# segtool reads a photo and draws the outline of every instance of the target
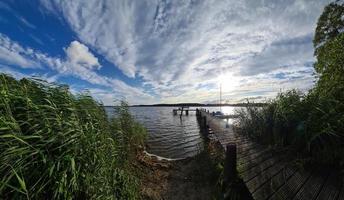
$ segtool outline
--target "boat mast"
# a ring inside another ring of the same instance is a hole
[[[222,103],[221,105],[222,101],[222,83],[220,83],[220,111],[222,114]]]

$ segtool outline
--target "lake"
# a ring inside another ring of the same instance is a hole
[[[148,133],[148,137],[146,143],[146,149],[148,153],[167,158],[178,159],[195,156],[197,154],[203,149],[203,140],[200,134],[199,126],[196,119],[195,112],[189,112],[188,116],[183,115],[181,118],[177,115],[173,115],[172,110],[179,107],[130,107],[130,111],[137,121],[146,127]],[[222,112],[226,114],[233,114],[235,107],[222,107]],[[106,110],[109,116],[113,116],[114,112],[114,109],[110,107],[106,107]],[[220,110],[220,107],[203,107],[211,112]],[[195,109],[195,107],[190,107],[190,109]]]

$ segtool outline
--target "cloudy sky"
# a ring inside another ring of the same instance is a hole
[[[220,82],[222,83],[223,99],[230,103],[240,102],[247,98],[261,101],[275,96],[277,92],[295,88],[305,91],[312,87],[314,80],[313,66],[314,61],[312,40],[317,20],[329,0],[152,0],[30,0],[24,1],[0,0],[0,72],[11,74],[17,78],[36,76],[51,82],[56,82],[70,85],[71,90],[76,93],[87,89],[99,100],[110,106],[116,100],[124,98],[132,104],[170,103],[185,102],[218,102]]]

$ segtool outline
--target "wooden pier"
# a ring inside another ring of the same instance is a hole
[[[196,111],[196,109],[189,109],[189,107],[187,106],[184,106],[180,107],[178,109],[174,109],[172,110],[174,115],[175,115],[179,114],[177,113],[180,112],[180,116],[184,114],[182,113],[185,112],[185,115],[188,115],[190,111]]]
[[[315,200],[344,200],[344,186],[342,177],[337,170],[314,165],[310,168],[304,169],[291,161],[295,160],[288,149],[274,149],[255,143],[248,138],[233,131],[232,127],[226,128],[226,122],[220,117],[214,116],[205,110],[197,110],[196,115],[202,131],[208,138],[219,141],[226,153],[224,176],[225,182],[230,180],[235,174],[240,176],[251,194],[253,199],[261,200],[274,199],[301,199],[306,200],[310,199]]]

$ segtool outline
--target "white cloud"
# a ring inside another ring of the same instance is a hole
[[[52,57],[31,48],[25,48],[16,42],[11,40],[4,35],[0,34],[0,68],[1,72],[7,73],[11,74],[17,78],[27,77],[35,75],[39,75],[50,82],[54,82],[63,76],[72,76],[88,82],[96,86],[89,91],[97,91],[97,94],[92,94],[98,97],[104,96],[105,92],[112,94],[105,99],[99,99],[105,101],[106,105],[110,105],[114,103],[108,97],[121,97],[121,99],[126,98],[131,103],[152,101],[153,97],[142,90],[131,86],[120,80],[105,76],[100,75],[93,70],[98,69],[101,67],[96,57],[89,51],[87,47],[79,42],[74,41],[65,49],[67,58],[63,59],[56,57]],[[35,73],[27,74],[19,72],[14,68],[8,67],[12,65],[18,67],[25,68],[29,67],[40,66],[40,70]],[[101,89],[102,92],[93,89],[100,86],[108,89]],[[51,72],[51,70],[58,74],[52,75],[47,75],[46,72]]]
[[[193,96],[202,96],[202,90],[198,88],[199,84],[212,85],[212,89],[216,89],[218,76],[225,74],[236,75],[238,82],[245,81],[249,76],[249,80],[259,80],[259,74],[266,73],[266,81],[248,89],[261,91],[263,87],[270,87],[271,92],[276,90],[271,86],[277,82],[271,77],[274,73],[287,71],[296,74],[299,68],[306,69],[310,62],[314,61],[313,55],[312,38],[317,20],[326,4],[330,2],[329,0],[310,1],[306,0],[245,0],[241,1],[233,0],[184,1],[160,0],[155,1],[147,0],[136,1],[132,0],[90,0],[86,2],[81,0],[70,1],[66,0],[57,0],[51,1],[41,0],[42,4],[53,13],[58,13],[64,17],[81,41],[89,46],[111,62],[130,78],[139,77],[143,79],[143,85],[151,86],[154,93],[158,94],[162,100],[172,101],[181,99],[171,98],[199,89],[199,92],[192,92]],[[302,77],[292,80],[297,85],[303,87],[304,81]],[[235,95],[235,90],[230,92]]]
[[[67,57],[69,63],[73,65],[81,65],[89,69],[100,69],[101,66],[100,65],[97,58],[89,51],[88,47],[84,45],[77,41],[72,41],[69,47],[65,49],[65,50]]]
[[[12,42],[9,38],[4,35],[0,33],[0,63],[10,65],[15,65],[19,66],[23,68],[39,68],[40,64],[32,60],[32,55],[28,52],[30,52],[30,49],[26,49],[22,47],[17,43],[16,42]]]

